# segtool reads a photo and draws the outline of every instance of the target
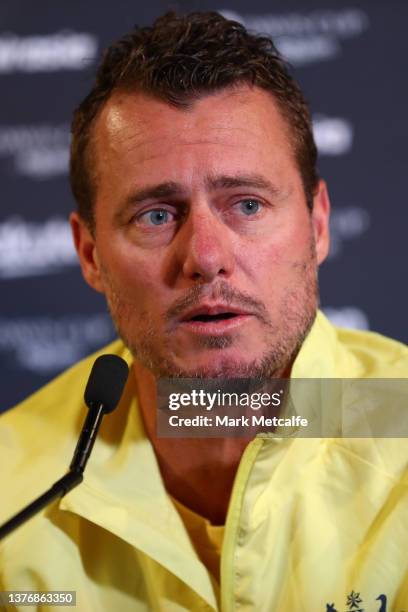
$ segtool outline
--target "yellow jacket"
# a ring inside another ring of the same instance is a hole
[[[406,439],[287,439],[257,436],[246,448],[237,473],[226,522],[221,562],[221,594],[218,602],[216,586],[194,550],[183,523],[163,485],[152,446],[144,433],[131,376],[118,409],[104,420],[82,484],[0,542],[0,590],[76,590],[77,610],[86,612],[193,611],[319,612],[362,609],[366,610],[408,611],[408,445]],[[95,354],[74,366],[0,419],[1,495],[0,524],[45,490],[67,470],[86,411],[82,396]],[[375,334],[335,329],[320,313],[295,362],[292,373],[293,377],[408,377],[408,351],[405,346]],[[119,340],[99,352],[117,353],[131,362],[131,357]],[[21,611],[62,609],[60,607],[21,607]]]

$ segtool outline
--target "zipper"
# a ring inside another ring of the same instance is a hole
[[[222,612],[231,612],[234,608],[234,584],[235,578],[234,559],[237,543],[242,505],[244,494],[249,477],[257,456],[264,442],[264,438],[256,438],[249,443],[244,452],[240,461],[233,486],[230,502],[227,514],[224,537],[221,556],[221,598],[221,608]]]

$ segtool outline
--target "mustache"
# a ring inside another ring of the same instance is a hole
[[[173,305],[165,312],[164,318],[169,323],[183,315],[185,311],[189,310],[199,304],[205,298],[212,300],[212,301],[221,300],[234,307],[241,307],[246,308],[258,317],[261,321],[267,325],[272,325],[268,312],[264,304],[259,300],[247,294],[230,287],[227,282],[222,281],[210,287],[207,285],[196,285],[189,290],[185,295],[175,301]]]

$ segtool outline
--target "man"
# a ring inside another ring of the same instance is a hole
[[[325,183],[318,178],[310,117],[304,98],[269,39],[249,35],[242,26],[211,12],[180,17],[168,13],[149,28],[137,29],[107,50],[93,89],[74,114],[70,180],[79,207],[70,220],[84,278],[93,289],[104,293],[121,340],[102,350],[127,357],[132,373],[119,409],[105,420],[82,485],[5,539],[0,550],[3,589],[76,590],[79,610],[246,610],[285,611],[343,609],[346,604],[379,610],[380,604],[401,612],[408,604],[406,445],[404,440],[308,439],[278,437],[177,439],[159,437],[156,432],[156,392],[159,377],[227,378],[236,377],[328,378],[407,377],[408,365],[407,347],[374,334],[337,330],[318,311],[317,267],[327,256],[329,201]],[[69,462],[83,415],[82,392],[94,356],[77,365],[1,419],[8,474],[5,519],[61,475]]]

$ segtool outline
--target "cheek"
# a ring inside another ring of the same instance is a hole
[[[271,232],[240,247],[240,267],[253,282],[255,291],[263,291],[264,295],[277,295],[285,292],[289,286],[295,282],[299,282],[299,269],[303,269],[304,265],[312,259],[311,247],[312,243],[312,234],[308,221],[306,226],[292,225],[275,233]]]
[[[133,253],[129,249],[116,251],[113,247],[105,253],[106,257],[103,260],[103,265],[110,283],[116,292],[122,299],[131,301],[134,305],[135,309],[139,310],[138,305],[142,310],[154,299],[154,295],[158,293],[158,282],[159,272],[157,264],[153,259],[150,261],[145,258],[142,260]]]
[[[159,284],[157,280],[156,270],[145,264],[141,265],[133,266],[127,268],[123,277],[124,288],[126,294],[136,307],[145,310],[146,308],[151,312],[160,302],[160,297]]]

